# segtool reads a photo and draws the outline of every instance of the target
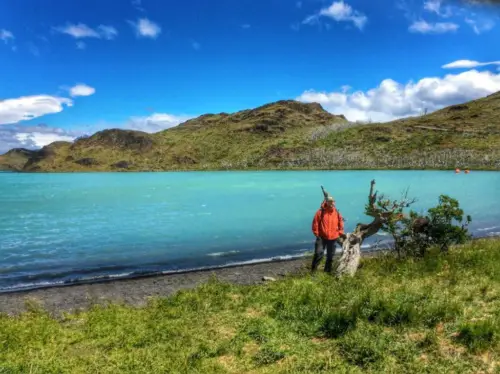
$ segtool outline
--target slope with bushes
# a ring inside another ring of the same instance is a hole
[[[294,101],[281,101],[231,114],[224,113],[204,115],[186,122],[176,127],[152,134],[137,131],[113,129],[102,131],[73,143],[59,142],[48,146],[30,156],[11,152],[0,157],[0,168],[27,171],[136,171],[246,169],[371,169],[383,168],[396,169],[411,168],[415,169],[426,168],[440,169],[460,167],[500,170],[500,92],[481,99],[445,108],[430,114],[381,124],[357,124],[348,122],[342,115],[331,115],[318,104],[306,104]]]

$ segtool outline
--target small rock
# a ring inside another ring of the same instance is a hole
[[[276,281],[276,279],[272,277],[264,276],[262,277],[263,281]]]

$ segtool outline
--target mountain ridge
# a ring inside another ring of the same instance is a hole
[[[19,171],[148,171],[191,170],[280,169],[358,169],[388,168],[395,169],[472,167],[478,169],[500,170],[500,91],[479,99],[449,106],[422,116],[410,117],[385,123],[356,124],[348,121],[345,116],[328,113],[319,103],[304,103],[293,100],[282,100],[231,113],[206,114],[188,120],[174,127],[151,134],[142,131],[118,129],[105,129],[72,142],[55,142],[35,151],[19,148],[11,150],[0,156],[0,168]]]

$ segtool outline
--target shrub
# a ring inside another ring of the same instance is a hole
[[[349,331],[355,329],[357,322],[357,316],[353,311],[349,310],[347,311],[335,311],[325,316],[321,326],[320,331],[325,337],[332,338],[337,338],[344,335]]]
[[[495,331],[494,326],[492,322],[488,320],[484,321],[478,321],[473,323],[469,323],[462,325],[456,338],[456,340],[465,346],[470,350],[474,352],[486,350],[493,344],[495,336]]]
[[[429,209],[426,217],[420,217],[415,211],[410,211],[408,215],[403,215],[401,211],[396,219],[389,222],[384,230],[392,235],[394,239],[394,248],[399,256],[424,256],[430,247],[435,246],[439,248],[442,252],[447,252],[450,245],[463,244],[472,237],[468,231],[468,226],[472,220],[469,215],[463,220],[464,213],[457,200],[446,195],[440,195],[438,205]]]

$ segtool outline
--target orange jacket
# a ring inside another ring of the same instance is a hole
[[[331,209],[328,208],[324,202],[321,208],[317,211],[314,217],[312,224],[312,231],[316,237],[320,237],[324,239],[334,240],[344,233],[344,224],[343,219],[340,213],[335,208]]]

